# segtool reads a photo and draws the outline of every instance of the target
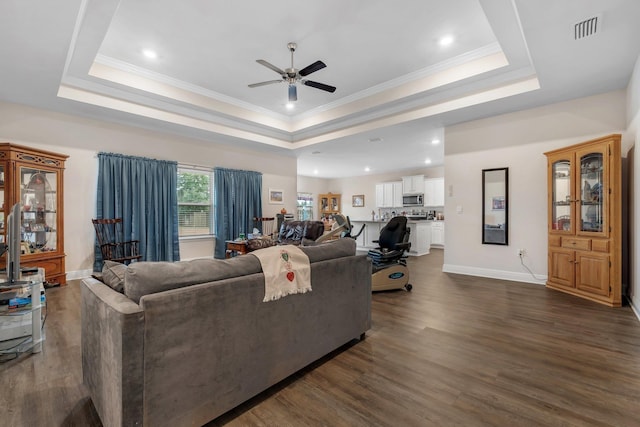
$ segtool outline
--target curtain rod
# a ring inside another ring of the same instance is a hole
[[[197,169],[209,171],[213,171],[214,167],[212,166],[206,166],[193,164],[178,162],[178,168],[184,167],[185,168]]]

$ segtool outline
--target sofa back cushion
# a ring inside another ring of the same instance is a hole
[[[218,259],[197,259],[188,261],[168,262],[138,262],[130,264],[125,273],[124,286],[124,292],[126,296],[138,304],[142,296],[201,283],[211,282],[236,277],[258,273],[262,271],[259,259],[249,254],[224,260]],[[354,239],[345,238],[307,247],[301,247],[302,251],[308,256],[311,264],[321,261],[355,255],[356,251],[356,244]]]

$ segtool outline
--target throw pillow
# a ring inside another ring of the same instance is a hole
[[[261,237],[263,238],[249,239],[247,242],[247,247],[249,251],[257,250],[263,248],[270,247],[276,245],[276,242],[272,239],[268,237]]]
[[[112,261],[108,260],[104,262],[102,273],[102,281],[109,286],[120,293],[124,293],[124,278],[127,267],[126,265]]]

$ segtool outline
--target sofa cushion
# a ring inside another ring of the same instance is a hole
[[[124,292],[124,283],[125,273],[127,269],[127,266],[121,263],[113,262],[115,261],[106,260],[103,265],[102,274],[101,280],[106,284],[115,290],[122,293]]]
[[[205,283],[262,272],[259,260],[253,256],[244,255],[225,260],[217,259],[197,259],[188,261],[170,262],[137,262],[130,265],[126,270],[124,285],[124,294],[138,304],[142,296],[201,283]],[[321,261],[356,255],[356,243],[354,239],[344,238],[307,247],[300,248],[308,256],[311,264]]]
[[[188,261],[170,262],[138,262],[130,265],[125,275],[124,290],[126,296],[138,303],[143,295],[166,291],[191,285],[247,275],[261,272],[261,266],[256,257],[239,256],[229,259],[196,259]]]

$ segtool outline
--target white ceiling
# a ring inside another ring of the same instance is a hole
[[[6,0],[0,1],[0,59],[0,99],[259,150],[270,150],[298,157],[298,174],[322,177],[344,177],[415,169],[444,163],[444,126],[514,110],[625,88],[640,50],[640,0],[380,0],[266,1],[180,0],[67,0],[63,2]],[[255,61],[260,58],[282,69],[291,66],[287,42],[297,42],[294,65],[298,70],[320,59],[328,66],[306,78],[338,87],[334,94],[298,84],[298,99],[293,110],[287,110],[287,84],[278,84],[249,88],[248,84],[280,79],[279,75]],[[574,23],[595,16],[599,18],[597,34],[575,41]],[[159,56],[153,61],[142,54],[144,49],[153,49]],[[444,48],[438,41],[447,34],[455,40]],[[433,146],[433,138],[443,142]]]

